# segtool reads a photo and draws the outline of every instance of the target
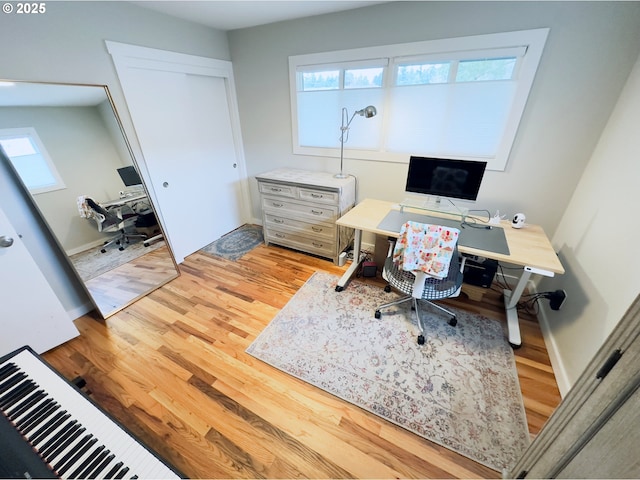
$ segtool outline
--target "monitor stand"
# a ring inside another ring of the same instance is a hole
[[[399,204],[401,213],[405,208],[409,208],[453,215],[461,218],[463,220],[468,214],[468,209],[466,208],[455,205],[452,201],[447,198],[436,197],[432,196],[427,196],[423,197],[407,197]]]

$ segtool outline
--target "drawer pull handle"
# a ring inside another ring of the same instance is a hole
[[[323,244],[322,243],[312,242],[313,246],[315,246],[317,248],[322,248],[323,246]]]
[[[313,226],[312,229],[315,232],[319,233],[323,231],[324,229],[322,228]]]
[[[274,217],[273,222],[279,224],[283,224],[285,223],[284,220],[277,218],[275,218]]]
[[[286,238],[286,236],[282,234],[278,233],[276,233],[273,235],[279,238],[284,238],[282,239]]]
[[[282,192],[282,189],[280,188],[271,187],[271,191],[274,192]]]
[[[324,195],[320,194],[313,193],[310,195],[314,198],[324,198]]]
[[[323,211],[321,211],[313,210],[312,208],[311,212],[315,215],[322,215],[323,213]]]
[[[280,208],[284,206],[284,204],[280,203],[276,203],[272,202],[272,206],[277,207],[275,208]]]

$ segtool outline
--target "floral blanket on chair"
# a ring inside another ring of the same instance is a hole
[[[450,264],[460,232],[458,229],[437,225],[426,224],[408,221],[402,227],[393,252],[393,261],[404,270],[413,272],[420,271],[430,276],[440,279],[447,277]]]

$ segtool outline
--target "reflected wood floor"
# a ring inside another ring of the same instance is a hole
[[[340,275],[346,268],[334,266],[331,262],[282,248],[261,245],[236,262],[197,253],[190,256],[180,266],[181,276],[104,321],[86,315],[74,321],[82,335],[43,356],[68,378],[84,376],[95,401],[189,478],[500,478],[500,473],[419,437],[246,355],[245,349],[314,272],[320,270]],[[515,351],[518,370],[531,434],[536,434],[561,399],[536,319],[522,315],[523,347]],[[452,304],[506,323],[500,294],[489,291],[481,303],[466,299],[464,294]]]

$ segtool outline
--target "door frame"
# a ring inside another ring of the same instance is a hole
[[[112,58],[118,76],[120,80],[120,86],[124,89],[122,78],[126,76],[126,70],[132,68],[143,68],[147,70],[172,71],[178,71],[182,73],[222,78],[225,84],[233,141],[238,167],[238,177],[240,184],[242,203],[240,210],[242,221],[247,223],[251,218],[250,208],[251,204],[250,195],[242,138],[232,62],[224,60],[150,48],[127,44],[106,40],[105,43],[108,51]],[[136,159],[142,176],[148,186],[149,194],[158,214],[160,223],[166,227],[156,192],[161,186],[152,183],[144,155],[144,151],[140,148],[142,155],[141,159]],[[184,258],[176,258],[176,263],[182,263]],[[136,133],[135,138],[139,146],[140,142]],[[130,109],[129,116],[133,119]],[[171,235],[169,231],[169,241]]]
[[[523,455],[509,472],[509,478],[555,478],[571,462],[585,445],[589,442],[624,403],[640,383],[640,295],[638,295],[625,314],[605,341],[576,382]]]

